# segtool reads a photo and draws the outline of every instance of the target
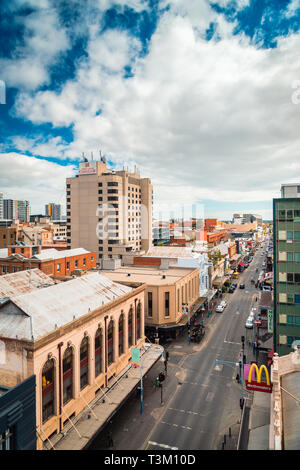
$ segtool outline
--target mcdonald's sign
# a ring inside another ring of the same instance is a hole
[[[252,363],[249,370],[248,376],[248,380],[245,380],[246,385],[246,389],[252,391],[259,391],[267,393],[272,393],[272,384],[271,384],[268,371],[265,365],[261,365],[259,369],[258,368],[257,364],[253,363]],[[262,373],[264,369],[266,380],[266,382],[262,382],[261,379]],[[254,368],[256,372],[256,380],[252,380],[252,372]]]

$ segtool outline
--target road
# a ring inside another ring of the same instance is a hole
[[[214,322],[210,326],[210,334],[200,346],[198,352],[188,355],[181,365],[184,378],[166,407],[165,411],[145,442],[144,449],[152,449],[207,450],[220,449],[220,436],[224,432],[227,425],[238,421],[240,414],[239,400],[241,396],[241,386],[235,382],[235,378],[239,368],[226,365],[216,365],[216,359],[237,363],[241,349],[241,335],[246,336],[246,346],[245,351],[249,359],[253,360],[252,351],[247,344],[247,337],[252,340],[252,330],[245,330],[245,322],[250,312],[251,307],[256,304],[255,299],[258,295],[258,291],[250,282],[252,277],[257,278],[256,268],[260,269],[264,258],[258,251],[249,267],[240,276],[238,284],[245,283],[246,289],[238,289],[232,294],[226,294],[227,306],[223,313],[215,314]]]

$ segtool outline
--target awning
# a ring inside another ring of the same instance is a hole
[[[220,286],[224,284],[224,281],[225,283],[227,279],[222,277],[216,277],[215,280],[212,281],[213,286]]]
[[[241,258],[241,254],[235,254],[228,260],[231,262],[237,261],[237,260]]]

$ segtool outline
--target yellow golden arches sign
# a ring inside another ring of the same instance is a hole
[[[272,391],[272,385],[270,381],[269,373],[266,366],[262,364],[259,369],[256,363],[252,363],[249,370],[248,376],[248,380],[245,381],[247,390],[258,391],[269,393],[273,392]],[[252,372],[255,368],[256,374],[256,380],[252,380]],[[263,371],[265,372],[266,382],[262,382],[261,380]]]

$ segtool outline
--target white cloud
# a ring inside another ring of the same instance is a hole
[[[294,16],[300,8],[300,0],[291,0],[287,7],[286,12],[286,18],[290,18]]]
[[[209,8],[208,2],[173,0],[170,9],[161,18],[149,45],[149,53],[143,57],[137,56],[141,44],[120,30],[100,35],[93,28],[87,48],[88,57],[80,62],[74,79],[67,82],[60,92],[46,91],[19,95],[15,112],[35,123],[51,122],[55,127],[73,125],[75,141],[64,152],[64,156],[74,157],[100,148],[120,165],[125,161],[139,166],[143,175],[152,178],[159,201],[190,203],[202,199],[248,202],[267,201],[276,196],[281,183],[292,182],[300,171],[299,150],[299,127],[300,107],[292,104],[292,84],[300,75],[300,34],[278,39],[278,47],[274,49],[259,49],[243,35],[233,36],[231,25]],[[217,29],[220,40],[205,41],[202,34],[212,21],[218,23]],[[134,76],[128,80],[123,77],[123,67],[131,63]],[[246,6],[247,2],[240,2],[240,7]],[[65,145],[59,140],[58,146]]]
[[[22,90],[34,90],[49,81],[49,67],[55,63],[60,53],[64,52],[70,47],[70,43],[66,33],[61,27],[56,11],[51,8],[47,8],[49,2],[45,2],[40,5],[46,7],[33,12],[27,16],[25,21],[22,17],[17,17],[16,21],[21,26],[24,21],[25,28],[24,41],[24,46],[18,46],[14,51],[12,58],[4,58],[0,59],[1,78],[6,81],[7,87],[16,87]],[[29,5],[35,6],[35,2],[30,1]]]
[[[0,190],[3,194],[4,199],[8,198],[25,200],[29,200],[31,204],[31,214],[44,212],[44,205],[49,202],[54,202],[60,204],[65,207],[65,179],[74,175],[74,167],[70,166],[63,166],[47,161],[12,152],[13,153],[0,153]]]

